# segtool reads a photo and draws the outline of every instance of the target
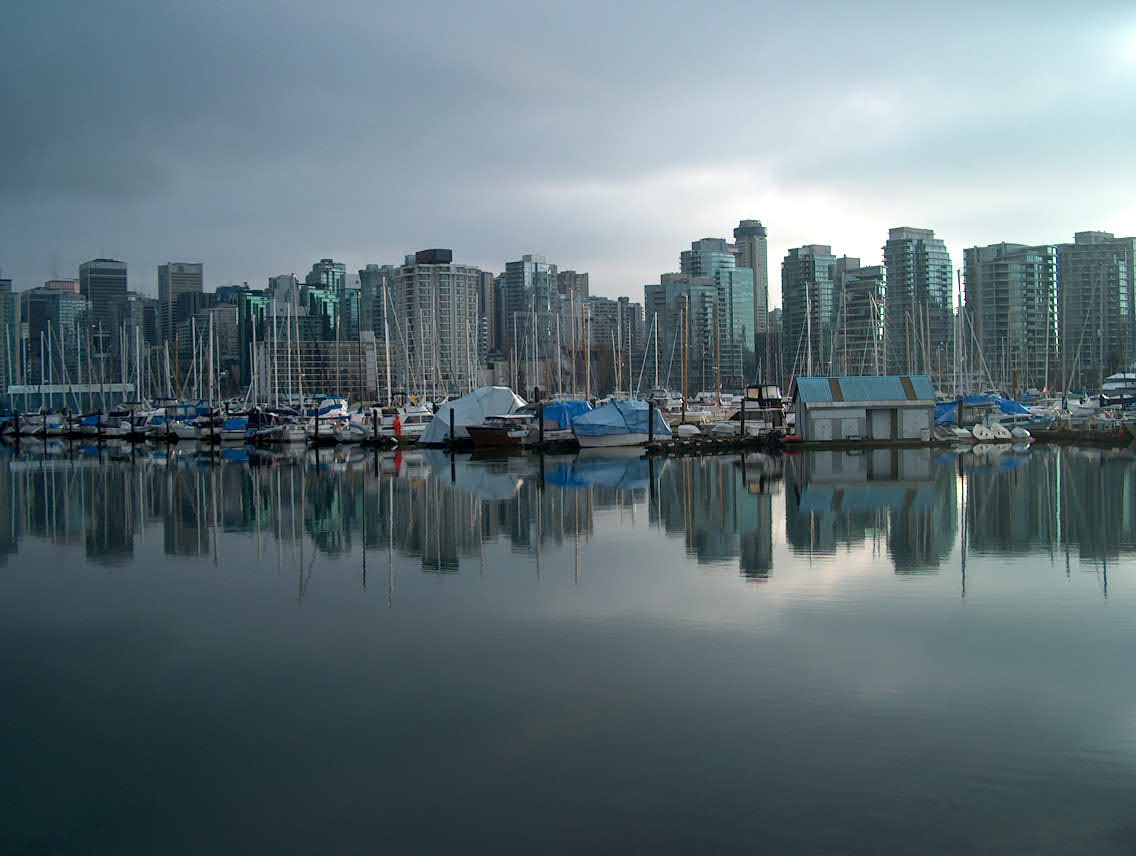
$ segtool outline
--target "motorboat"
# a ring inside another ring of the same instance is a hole
[[[399,443],[413,443],[418,441],[430,426],[434,418],[434,412],[430,407],[424,404],[410,404],[397,409],[397,425],[392,418],[391,427],[391,432]]]
[[[487,416],[481,425],[467,425],[467,430],[475,448],[490,448],[519,447],[529,434],[534,417],[528,413],[516,413]]]

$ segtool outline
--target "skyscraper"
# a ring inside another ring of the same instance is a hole
[[[838,304],[834,274],[836,259],[829,245],[806,245],[789,250],[782,263],[782,362],[787,376],[779,381],[785,382],[797,375],[831,374],[835,315]]]
[[[833,278],[836,291],[836,316],[834,322],[833,357],[830,372],[835,375],[853,375],[880,374],[884,371],[884,354],[882,349],[885,273],[883,266],[861,266],[859,259],[845,256],[836,260],[833,269]]]
[[[767,232],[760,220],[742,220],[733,232],[737,256],[737,267],[753,270],[753,312],[754,316],[753,329],[755,340],[754,346],[758,376],[764,376],[771,368],[768,329],[769,298]]]
[[[507,345],[506,352],[511,355],[520,348],[524,353],[521,359],[528,359],[535,355],[539,360],[548,357],[554,345],[554,317],[559,308],[559,285],[557,265],[548,263],[544,256],[527,254],[520,259],[506,263],[502,292],[505,326],[503,337]]]
[[[574,270],[558,271],[557,278],[558,291],[565,296],[575,295],[579,298],[589,297],[589,274],[585,272],[579,273]]]
[[[385,331],[393,325],[389,313],[391,298],[390,292],[395,268],[390,265],[367,264],[365,268],[359,270],[360,288],[360,329],[374,332],[377,341],[384,341]]]
[[[127,264],[121,261],[110,259],[95,259],[80,264],[79,273],[80,293],[90,301],[89,320],[92,327],[99,328],[116,339],[120,327],[127,318]]]
[[[680,252],[680,269],[682,273],[694,276],[711,276],[715,271],[725,268],[737,268],[735,256],[727,242],[720,238],[704,238],[692,242],[691,249]]]
[[[392,361],[398,368],[398,377],[403,389],[414,394],[462,394],[475,386],[480,360],[478,349],[479,327],[477,313],[482,271],[477,267],[453,263],[452,250],[433,249],[406,256],[404,264],[394,270],[394,304],[398,319],[396,339],[392,344]]]
[[[705,238],[692,242],[691,248],[680,253],[680,273],[662,274],[659,284],[645,285],[644,324],[658,340],[659,366],[654,365],[655,343],[645,351],[646,373],[653,378],[657,369],[661,383],[673,386],[685,380],[688,393],[714,389],[719,382],[725,389],[739,389],[752,379],[755,372],[753,353],[753,281],[751,269],[737,267],[734,251],[724,239]],[[682,381],[675,366],[685,364],[687,372]]]
[[[1066,388],[1099,387],[1102,379],[1113,373],[1129,368],[1136,357],[1136,295],[1134,289],[1136,254],[1136,238],[1116,238],[1111,232],[1083,231],[1075,234],[1073,242],[1056,246],[1059,289],[1059,324],[1062,346],[1062,370]]]
[[[93,373],[92,378],[104,382],[119,379],[121,363],[117,360],[122,350],[124,326],[129,319],[127,296],[127,265],[123,262],[111,259],[96,259],[81,264],[79,270],[80,294],[89,301],[88,315],[89,343],[86,351]]]
[[[668,388],[677,389],[688,395],[713,387],[715,376],[713,354],[715,312],[718,299],[718,291],[712,277],[678,273],[663,273],[658,284],[647,284],[644,288],[644,311],[654,339],[646,351],[646,374]],[[657,351],[658,365],[653,360]]]
[[[162,341],[173,342],[180,326],[188,317],[179,317],[176,310],[178,303],[178,296],[184,293],[203,293],[203,267],[202,263],[168,262],[158,267],[159,330]]]
[[[1059,371],[1058,325],[1057,252],[1055,247],[1001,243],[982,247],[967,248],[964,252],[965,314],[966,333],[965,362],[960,368],[967,386],[977,388],[993,386],[1010,394],[1014,387],[1044,389]]]
[[[318,286],[328,289],[339,296],[345,287],[346,273],[345,264],[336,262],[330,258],[324,258],[313,264],[311,271],[306,276],[304,285]]]
[[[18,322],[19,320],[16,297],[12,290],[12,279],[0,279],[0,387],[3,391],[3,398],[7,403],[7,386],[15,381],[15,369],[17,365]]]
[[[694,277],[709,277],[716,290],[714,317],[708,332],[710,339],[704,346],[714,369],[715,383],[720,376],[723,387],[739,389],[752,379],[757,371],[754,356],[754,285],[752,268],[738,268],[735,248],[721,238],[704,238],[691,243],[691,249],[680,254],[681,273]]]
[[[954,275],[949,254],[942,240],[935,237],[933,230],[907,227],[889,229],[889,237],[883,248],[887,285],[885,316],[889,371],[898,374],[921,373],[930,374],[936,382],[953,370]]]

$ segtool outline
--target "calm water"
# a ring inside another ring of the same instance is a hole
[[[489,461],[431,453],[196,456],[62,447],[0,450],[0,674],[3,690],[0,851],[20,853],[721,852],[1133,852],[1136,848],[1136,685],[1136,460],[1130,454],[1046,449],[977,456],[919,450],[659,461],[520,457]]]

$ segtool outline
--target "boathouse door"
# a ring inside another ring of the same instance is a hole
[[[892,408],[868,409],[868,422],[870,439],[878,440],[896,439],[896,409]]]

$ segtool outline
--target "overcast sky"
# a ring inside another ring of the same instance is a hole
[[[779,303],[779,264],[787,248],[816,242],[876,264],[890,225],[930,226],[947,241],[957,267],[966,246],[1002,241],[1057,243],[1081,228],[1136,234],[1136,5],[1130,2],[850,3],[491,2],[487,3],[260,0],[194,3],[159,0],[9,3],[0,48],[0,268],[19,290],[74,274],[81,260],[108,255],[129,262],[131,289],[155,292],[156,265],[167,260],[204,261],[207,288],[237,280],[262,288],[268,275],[305,271],[320,257],[332,256],[354,271],[369,262],[398,264],[406,252],[436,246],[453,248],[456,260],[498,271],[523,253],[539,253],[564,268],[591,271],[593,293],[642,297],[642,285],[677,267],[679,252],[699,236],[729,237],[739,218],[761,218],[770,233],[771,301]]]

